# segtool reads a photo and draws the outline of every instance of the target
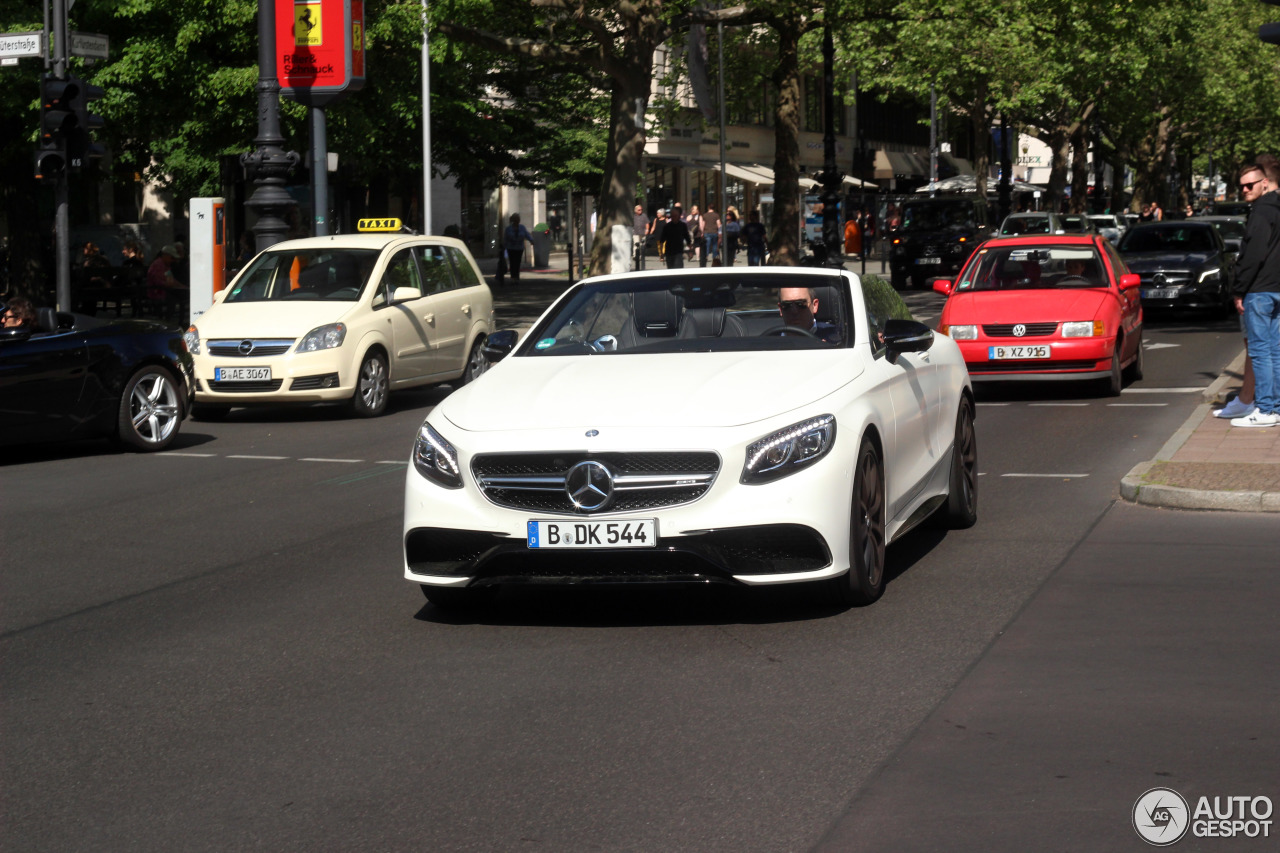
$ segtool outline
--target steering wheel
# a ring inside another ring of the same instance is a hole
[[[781,324],[769,328],[761,332],[759,336],[768,336],[775,335],[784,336],[792,333],[804,336],[816,341],[822,340],[818,336],[805,329],[785,324]]]
[[[1093,282],[1083,276],[1069,275],[1057,281],[1057,286],[1061,287],[1066,286],[1093,286]]]

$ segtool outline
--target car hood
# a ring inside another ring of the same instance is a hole
[[[473,383],[448,396],[435,411],[463,430],[476,431],[555,429],[575,426],[661,428],[729,427],[755,422],[814,403],[855,379],[863,371],[854,350],[843,349],[753,352],[509,357]]]
[[[290,300],[277,302],[217,303],[194,320],[202,339],[257,338],[298,338],[320,325],[337,322],[359,304],[352,302]]]
[[[1132,271],[1138,273],[1163,269],[1173,269],[1194,268],[1202,266],[1212,260],[1216,253],[1208,252],[1142,252],[1138,253],[1124,253],[1123,258]]]
[[[1093,319],[1106,300],[1110,299],[1110,291],[1095,288],[1064,290],[986,291],[952,294],[946,306],[946,322],[951,325],[1056,322]]]

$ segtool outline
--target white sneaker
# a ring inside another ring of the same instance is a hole
[[[1213,417],[1227,419],[1242,418],[1247,417],[1257,410],[1255,403],[1245,403],[1241,401],[1239,397],[1235,397],[1222,408],[1212,411]]]
[[[1280,414],[1274,413],[1265,413],[1257,411],[1245,417],[1233,419],[1230,424],[1234,427],[1271,427],[1280,425]]]

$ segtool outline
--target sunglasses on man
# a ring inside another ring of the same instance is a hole
[[[1262,182],[1265,179],[1259,179],[1254,181],[1248,182],[1241,182],[1239,185],[1240,189],[1244,191],[1249,191],[1256,185]]]
[[[796,300],[779,301],[778,305],[781,310],[786,311],[791,310],[795,311],[807,309],[810,305],[810,300],[806,299],[798,299]]]

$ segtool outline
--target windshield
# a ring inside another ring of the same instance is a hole
[[[1118,247],[1121,252],[1210,252],[1216,249],[1210,226],[1202,224],[1196,226],[1179,223],[1173,223],[1165,225],[1151,226],[1133,228],[1126,232]]]
[[[963,201],[943,202],[933,201],[905,202],[902,212],[902,230],[914,231],[935,231],[947,229],[976,229],[972,203]]]
[[[957,291],[1013,290],[1069,288],[1109,287],[1109,282],[1102,261],[1095,249],[1088,245],[1048,245],[1050,246],[982,248],[970,263],[957,285]]]
[[[1035,234],[1050,234],[1050,219],[1046,216],[1026,216],[1024,217],[1010,217],[1006,219],[1001,229],[1001,234],[1006,235]]]
[[[1224,239],[1242,239],[1245,235],[1245,224],[1243,221],[1231,220],[1214,221],[1213,225]]]
[[[269,251],[260,254],[236,281],[224,301],[228,303],[285,300],[312,300],[357,301],[379,254],[379,250],[359,249],[337,249],[327,248]]]
[[[1118,225],[1113,215],[1095,215],[1087,217],[1099,228],[1117,228]]]
[[[727,273],[719,275],[672,275],[635,277],[583,284],[537,327],[517,354],[523,356],[543,356],[635,353],[782,350],[842,347],[852,343],[847,286],[840,275],[822,276],[778,274],[738,275]]]

